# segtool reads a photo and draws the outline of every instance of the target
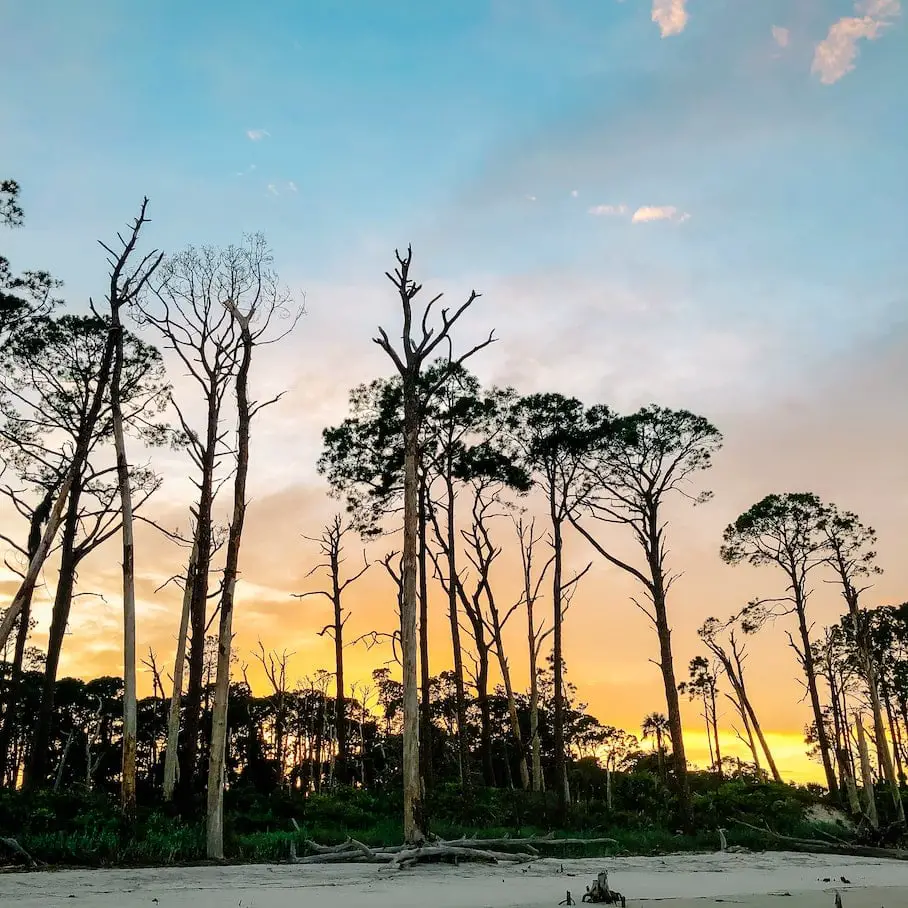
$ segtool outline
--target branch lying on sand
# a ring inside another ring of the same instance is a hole
[[[575,839],[557,839],[550,835],[544,837],[475,839],[439,840],[417,847],[402,845],[369,847],[352,838],[339,845],[324,846],[310,840],[305,843],[310,854],[299,858],[291,851],[291,862],[302,864],[345,863],[378,863],[396,869],[426,861],[475,861],[489,863],[523,863],[535,860],[539,857],[539,846],[548,847],[605,844],[618,844],[616,840],[609,838]],[[500,851],[492,849],[513,846],[519,849],[515,851]]]
[[[908,860],[908,851],[904,850],[844,843],[840,844],[816,839],[805,839],[786,836],[769,829],[756,826],[736,819],[734,823],[767,835],[786,844],[791,850],[808,853],[842,855],[891,859],[904,861]]]

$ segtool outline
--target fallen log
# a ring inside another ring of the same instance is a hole
[[[394,869],[398,869],[406,865],[426,860],[474,861],[494,864],[502,862],[523,863],[535,860],[536,856],[528,853],[498,852],[483,849],[443,844],[435,844],[407,849],[390,856],[388,866]]]
[[[548,835],[544,837],[535,837],[513,838],[508,837],[484,839],[466,839],[444,840],[437,844],[451,845],[465,847],[498,847],[511,845],[525,847],[530,846],[536,848],[540,847],[579,846],[602,844],[619,845],[618,841],[612,838],[602,837],[587,839],[572,838],[560,839]]]
[[[351,839],[347,839],[344,843],[332,846],[324,846],[308,839],[305,842],[306,847],[315,854],[336,854],[351,851],[356,851],[357,847],[353,843]]]
[[[805,853],[828,854],[878,858],[908,861],[908,850],[886,848],[853,844],[842,844],[816,839],[802,839],[783,835],[768,828],[758,827],[740,820],[734,820],[735,823],[767,835],[785,844],[792,850]]]
[[[345,863],[367,863],[386,864],[390,862],[395,855],[377,852],[367,855],[356,849],[346,851],[324,854],[312,854],[301,857],[291,858],[291,863],[298,864],[322,864]]]

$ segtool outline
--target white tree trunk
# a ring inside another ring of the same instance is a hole
[[[120,393],[120,384],[124,353],[123,334],[118,305],[111,303],[111,331],[115,333],[115,350],[111,381],[111,406],[122,524],[122,554],[124,661],[124,686],[122,752],[121,806],[128,817],[134,817],[136,808],[136,754],[137,732],[136,653],[136,631],[133,515],[131,487],[126,449]]]
[[[422,794],[419,760],[419,709],[417,676],[418,656],[416,621],[417,612],[418,534],[418,420],[415,397],[418,389],[405,387],[405,453],[404,476],[404,532],[402,566],[401,637],[403,680],[403,776],[404,802],[404,839],[407,844],[416,845],[425,841],[425,831],[423,827]],[[415,384],[415,377],[409,380]]]
[[[163,793],[165,801],[172,801],[174,794],[179,772],[179,744],[182,686],[185,669],[186,653],[193,585],[198,559],[198,540],[193,546],[187,571],[182,606],[181,619],[174,663],[173,684],[168,721],[164,771]]]

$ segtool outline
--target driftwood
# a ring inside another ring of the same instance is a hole
[[[0,844],[3,845],[17,857],[21,858],[29,867],[36,867],[40,864],[20,845],[16,839],[7,837],[0,837]]]
[[[570,846],[580,846],[602,844],[619,845],[618,841],[611,838],[603,837],[586,839],[574,838],[554,838],[552,834],[541,837],[513,838],[507,837],[487,839],[471,839],[463,838],[455,840],[446,840],[444,844],[464,846],[465,847],[520,846],[528,848]]]
[[[399,868],[427,860],[448,860],[456,863],[460,861],[472,861],[495,864],[503,862],[523,863],[535,860],[537,856],[526,853],[518,853],[498,852],[469,847],[461,847],[442,843],[443,844],[428,845],[405,850],[393,855],[388,863],[391,868]]]
[[[582,897],[582,902],[587,903],[595,903],[613,905],[621,904],[621,908],[626,908],[626,899],[622,894],[610,889],[608,883],[608,872],[604,871],[598,874],[597,878],[590,887],[588,886],[585,893]]]
[[[354,839],[349,839],[339,845],[325,846],[311,840],[305,842],[309,854],[298,858],[292,842],[289,862],[301,864],[353,863],[371,863],[380,864],[396,869],[427,861],[473,861],[491,863],[523,863],[535,860],[540,856],[539,847],[576,846],[603,844],[619,844],[612,838],[572,839],[557,839],[551,834],[542,837],[473,839],[436,840],[417,847],[402,845],[370,847]],[[516,851],[502,851],[496,849],[513,847]]]
[[[791,850],[805,853],[828,854],[878,858],[908,861],[908,850],[869,846],[847,843],[830,842],[818,839],[805,839],[786,836],[767,828],[755,826],[740,820],[733,820],[738,824],[767,835],[785,844]]]

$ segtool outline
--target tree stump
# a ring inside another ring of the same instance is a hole
[[[586,893],[582,896],[582,902],[587,903],[595,903],[611,905],[621,905],[621,908],[626,908],[626,900],[623,895],[610,889],[608,883],[608,871],[603,871],[598,874],[597,878],[591,886],[587,887]]]

